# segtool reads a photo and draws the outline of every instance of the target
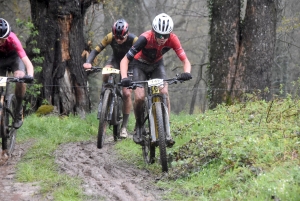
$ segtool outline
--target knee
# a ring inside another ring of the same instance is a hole
[[[123,98],[126,99],[130,99],[131,97],[131,91],[129,89],[125,89],[124,91],[124,88],[122,92],[123,94]]]
[[[21,78],[25,76],[25,72],[21,71],[22,70],[18,70],[14,72],[14,77]]]
[[[160,93],[166,96],[164,97],[166,97],[170,96],[168,94],[168,90],[167,89],[163,89],[159,92],[162,92]]]

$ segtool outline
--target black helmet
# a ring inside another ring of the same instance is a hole
[[[112,31],[113,35],[115,38],[115,39],[119,39],[123,40],[127,36],[128,32],[128,24],[124,19],[120,19],[116,21],[112,27]]]
[[[9,36],[10,32],[10,27],[9,23],[5,20],[6,19],[0,18],[0,38],[4,38],[5,39]]]

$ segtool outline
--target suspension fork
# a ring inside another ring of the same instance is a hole
[[[159,92],[159,87],[155,86],[152,86],[150,90],[151,96],[152,98],[150,107],[149,112],[149,119],[151,123],[151,130],[152,142],[155,142],[158,137],[157,125],[156,116],[156,108],[155,110],[156,104],[154,103],[161,102],[162,102],[162,98]]]

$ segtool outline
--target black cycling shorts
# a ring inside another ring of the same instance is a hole
[[[18,70],[25,72],[25,66],[23,62],[20,58],[16,52],[15,53],[11,53],[7,55],[3,56],[4,55],[0,55],[0,75],[2,76],[6,76],[6,72],[14,72]]]
[[[112,54],[106,62],[105,66],[108,65],[112,66],[112,67],[120,70],[120,64],[121,60],[117,59],[115,59],[117,58],[113,55]],[[129,62],[128,68],[128,72],[132,73],[132,66]],[[121,74],[118,78],[117,76],[117,81],[120,81],[121,77]]]
[[[134,59],[129,63],[132,65],[133,71],[133,81],[143,81],[145,80],[157,78],[164,79],[166,78],[166,74],[164,64],[163,59],[162,59],[157,62],[153,64],[147,64],[139,61],[135,59]]]

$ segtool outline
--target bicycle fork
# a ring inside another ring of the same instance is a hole
[[[151,127],[151,133],[152,143],[156,142],[159,137],[158,135],[156,119],[156,112],[155,107],[162,107],[163,113],[162,111],[163,119],[164,122],[163,122],[166,139],[166,140],[170,140],[171,139],[170,130],[169,120],[168,109],[167,105],[162,101],[164,97],[163,98],[160,94],[159,96],[159,91],[158,87],[152,87],[152,91],[154,96],[150,107],[149,110],[149,119]]]
[[[110,121],[112,119],[112,115],[115,102],[115,97],[116,97],[115,93],[111,92],[111,97],[112,95],[110,102],[108,110],[109,112],[106,118],[108,118],[105,120]],[[103,95],[101,95],[101,100],[98,106],[97,120],[98,119],[100,119],[100,115],[102,111],[103,99]],[[106,90],[110,90],[108,89],[107,88],[104,92],[104,94]]]

